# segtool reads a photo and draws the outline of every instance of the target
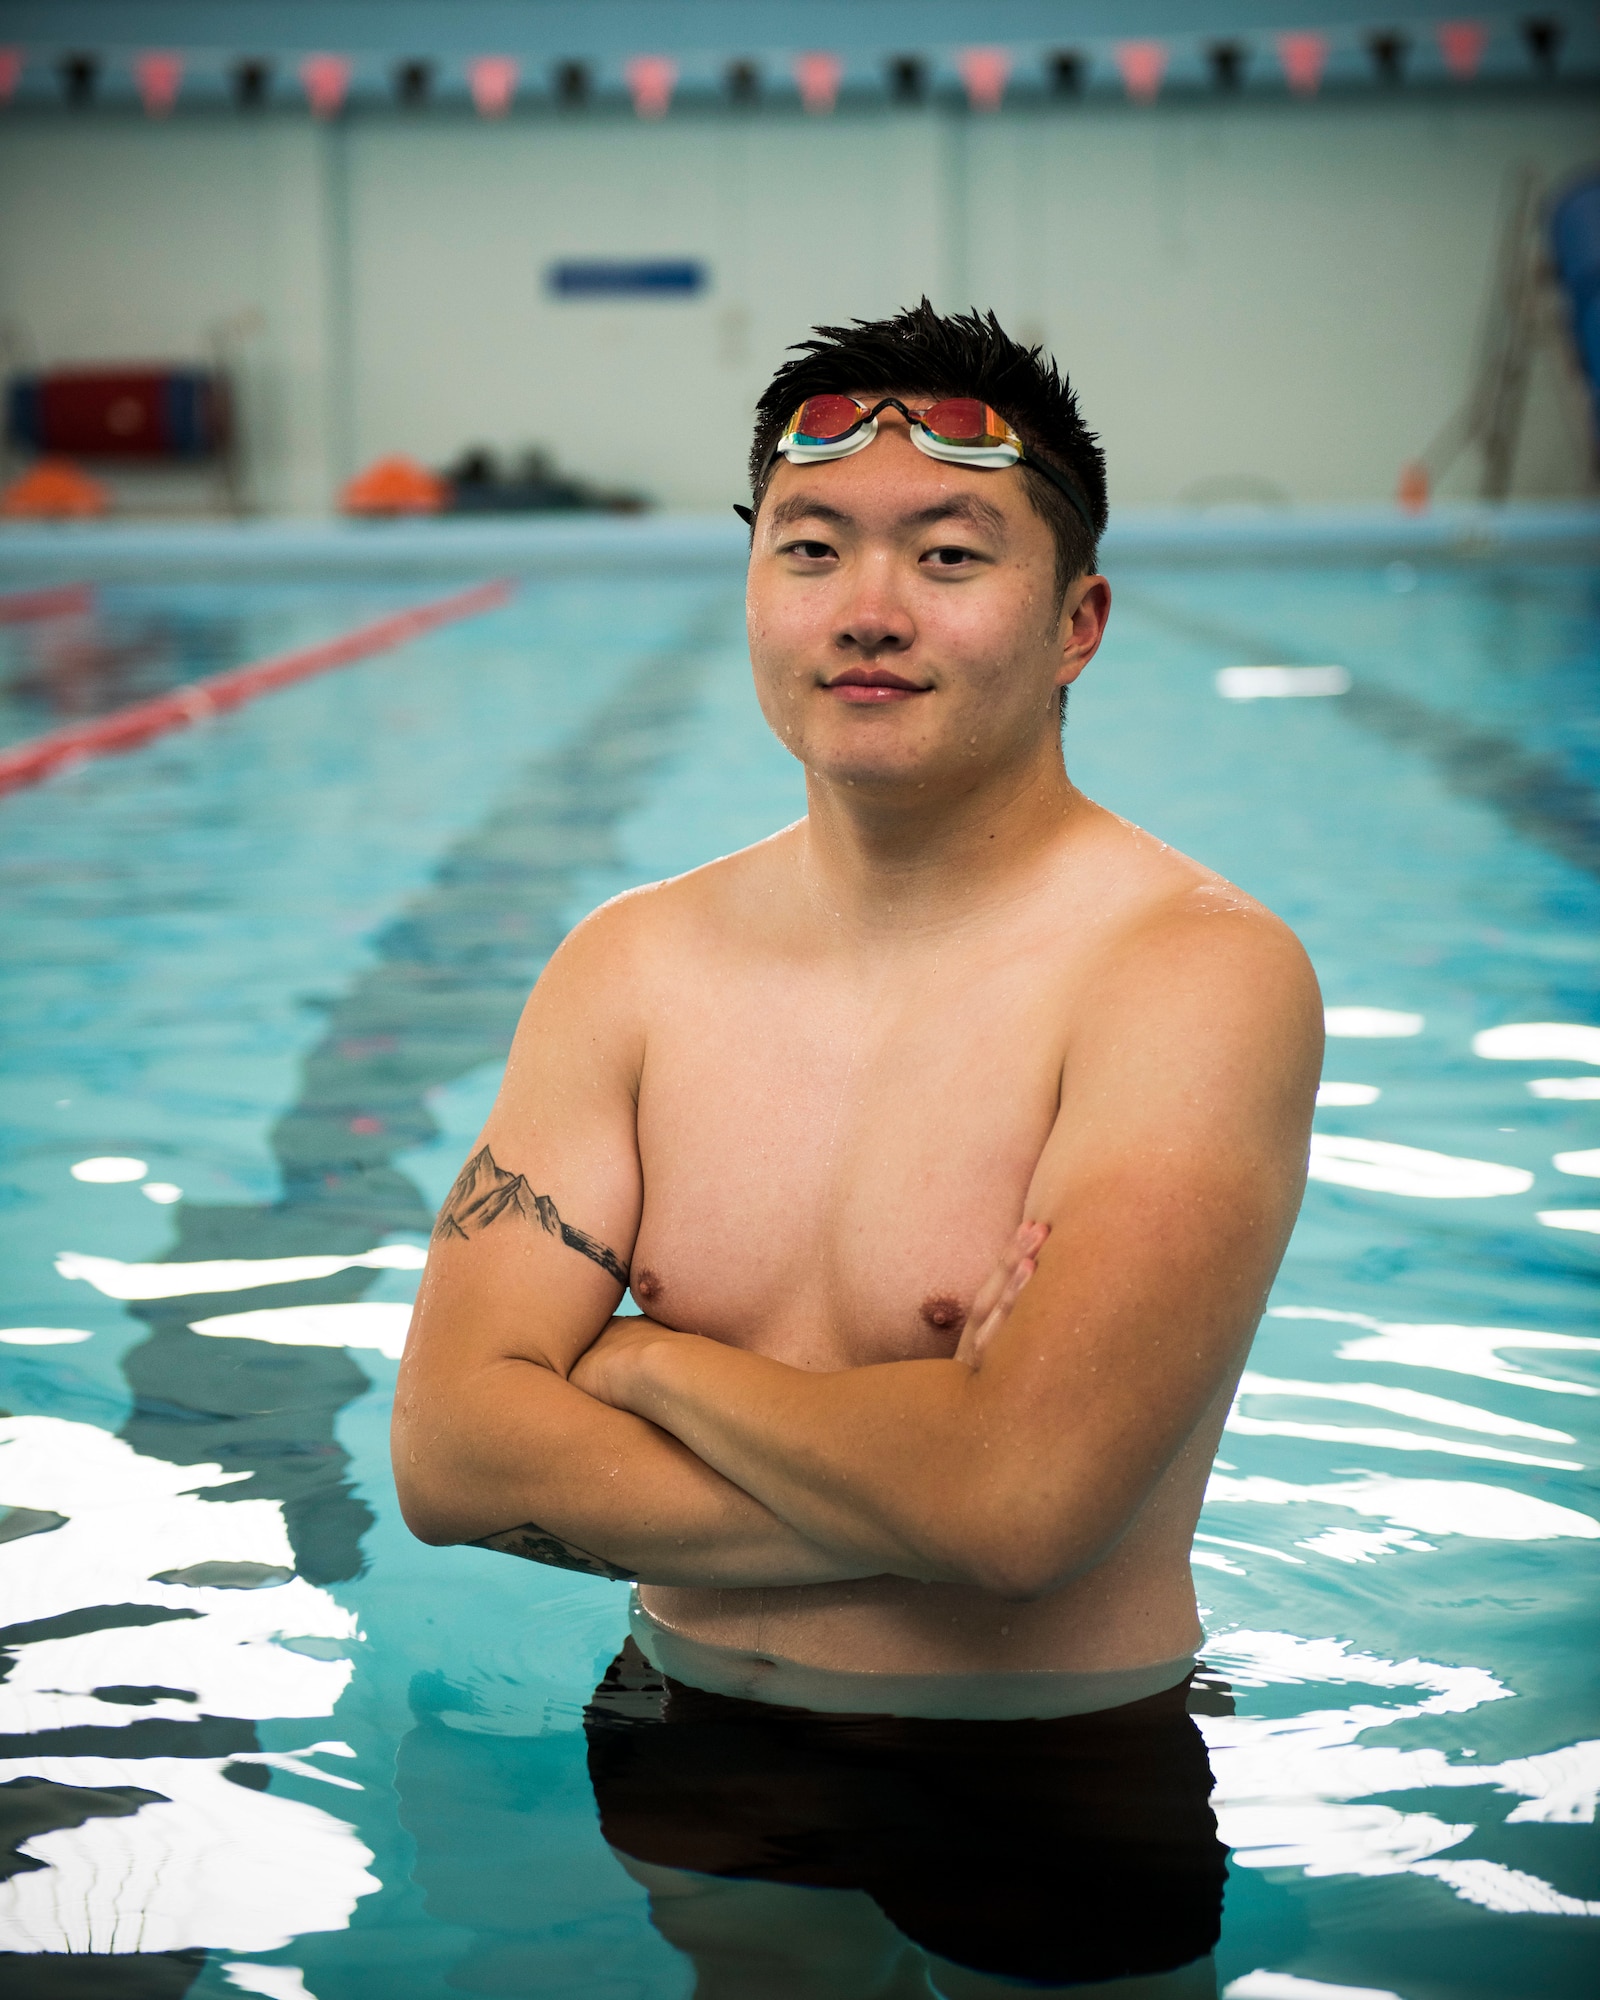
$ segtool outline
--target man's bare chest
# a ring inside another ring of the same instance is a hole
[[[825,1368],[953,1352],[972,1296],[1022,1215],[1028,1184],[1056,1114],[1063,1042],[1058,999],[1038,980],[961,976],[860,984],[761,971],[710,978],[651,1022],[637,1118],[645,1197],[632,1271],[638,1304],[665,1321],[752,1347],[798,1365]]]

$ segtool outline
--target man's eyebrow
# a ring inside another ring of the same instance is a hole
[[[959,495],[903,517],[902,524],[909,527],[931,526],[947,520],[963,520],[998,535],[1005,534],[1008,524],[1002,511],[976,495]]]
[[[901,517],[899,525],[912,529],[933,526],[945,521],[964,521],[998,535],[1005,534],[1008,524],[1002,511],[975,495],[959,495]],[[799,520],[815,520],[846,528],[858,525],[854,516],[825,502],[801,494],[791,496],[777,503],[771,515],[772,528],[780,530]]]
[[[771,524],[774,529],[781,529],[795,521],[807,519],[819,520],[843,527],[855,526],[854,518],[847,513],[822,501],[801,494],[791,496],[777,503],[771,515]]]

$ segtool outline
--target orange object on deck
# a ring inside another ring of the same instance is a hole
[[[347,482],[340,496],[340,510],[349,515],[392,515],[441,512],[448,503],[450,495],[447,482],[403,454],[380,459]]]
[[[16,519],[96,518],[104,515],[110,510],[110,496],[106,488],[70,460],[46,458],[39,460],[0,493],[0,516]]]
[[[1401,509],[1409,513],[1421,513],[1427,509],[1431,496],[1431,482],[1427,467],[1419,461],[1411,461],[1402,467],[1397,487],[1396,500]]]

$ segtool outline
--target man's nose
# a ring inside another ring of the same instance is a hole
[[[869,654],[908,651],[915,635],[914,623],[891,577],[869,570],[859,575],[844,607],[834,642],[839,649]]]

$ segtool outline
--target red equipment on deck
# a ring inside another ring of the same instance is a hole
[[[159,461],[213,459],[225,453],[232,439],[231,408],[226,378],[202,367],[132,366],[61,369],[20,375],[9,384],[7,428],[12,445],[37,452],[89,459]]]
[[[39,472],[50,465],[76,469],[80,463],[152,473],[196,470],[208,473],[215,484],[215,502],[228,512],[239,512],[241,500],[240,464],[229,377],[221,367],[191,364],[130,363],[51,367],[13,375],[6,390],[6,444],[12,457]],[[33,502],[30,493],[16,494],[7,512],[26,514],[94,510]]]

